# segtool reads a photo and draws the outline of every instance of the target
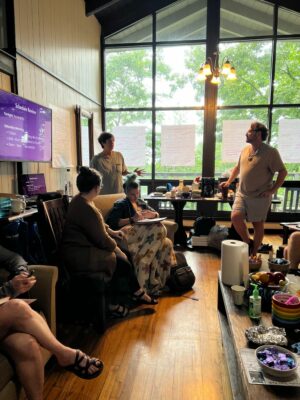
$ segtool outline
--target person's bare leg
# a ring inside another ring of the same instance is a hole
[[[28,400],[43,400],[44,366],[39,344],[37,342],[32,336],[24,333],[13,333],[3,339],[0,347],[6,352],[7,352],[14,362],[15,366],[20,382],[24,389]]]
[[[258,221],[260,222],[252,222],[253,228],[254,228],[254,232],[253,241],[254,241],[253,245],[253,249],[252,254],[255,255],[256,255],[259,247],[260,247],[263,240],[264,234],[264,222],[262,221]]]
[[[244,242],[249,244],[250,240],[249,233],[245,220],[245,217],[243,213],[239,211],[232,211],[231,216],[231,220],[235,229],[240,236]]]
[[[27,333],[33,336],[41,346],[48,350],[56,356],[58,363],[62,366],[72,365],[75,359],[76,350],[66,346],[59,342],[52,333],[44,319],[37,313],[30,308],[23,300],[13,299],[1,306],[0,321],[0,329],[2,336],[5,336],[5,331],[7,331],[7,327],[12,331]],[[92,374],[98,370],[97,366],[91,364],[88,372]],[[86,361],[84,359],[80,365],[85,365]]]
[[[290,269],[298,269],[298,266],[300,262],[300,232],[293,232],[289,238],[288,240],[287,255],[288,259],[290,262]]]

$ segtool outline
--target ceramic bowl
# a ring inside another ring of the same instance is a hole
[[[279,378],[286,378],[292,376],[297,370],[298,365],[296,356],[290,351],[280,346],[274,345],[264,345],[257,348],[255,353],[257,361],[264,373]],[[293,366],[286,370],[282,370],[278,368],[266,365],[263,360],[264,352],[269,350],[274,355],[274,359],[281,354],[286,354],[291,362]]]
[[[255,272],[260,270],[258,269],[260,269],[262,265],[262,261],[261,259],[259,260],[253,260],[249,259],[249,272]]]
[[[269,259],[268,262],[269,268],[271,272],[282,272],[283,274],[287,274],[289,270],[290,263],[289,261],[284,259],[280,259],[281,260],[285,262],[284,264],[280,264],[276,263],[276,260],[280,260],[278,259]]]
[[[287,293],[278,293],[273,295],[272,301],[275,305],[280,307],[286,309],[286,313],[289,310],[300,310],[300,300],[298,303],[294,304],[284,304],[293,296]]]

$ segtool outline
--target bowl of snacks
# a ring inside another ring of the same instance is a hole
[[[296,356],[290,351],[280,346],[274,345],[264,345],[257,348],[255,353],[257,361],[261,368],[263,372],[269,375],[280,378],[287,378],[293,376],[296,372],[298,366]]]
[[[283,258],[271,258],[273,259],[269,259],[268,262],[269,268],[271,272],[280,272],[284,274],[287,274],[289,269],[290,263],[289,261]]]
[[[254,272],[258,271],[261,267],[262,265],[262,261],[260,253],[258,256],[252,256],[252,254],[249,258],[249,272]]]
[[[274,272],[268,271],[259,271],[257,272],[249,274],[251,282],[259,285],[260,286],[281,290],[281,289],[286,288],[285,287],[289,281],[283,273],[278,271]]]

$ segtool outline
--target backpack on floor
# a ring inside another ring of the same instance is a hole
[[[169,287],[171,291],[178,293],[187,291],[191,289],[195,282],[195,276],[191,268],[187,265],[183,266],[178,266],[171,268],[171,274],[167,282],[167,286]]]
[[[215,222],[214,218],[210,217],[197,217],[194,223],[194,234],[195,236],[208,235],[211,229],[215,224]]]

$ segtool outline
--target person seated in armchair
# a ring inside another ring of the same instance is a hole
[[[290,272],[297,271],[299,271],[298,268],[300,261],[300,232],[293,232],[290,236],[288,240],[288,244],[286,248],[285,246],[284,253],[284,257],[290,261]]]
[[[26,262],[21,256],[8,250],[0,245],[0,267],[5,269],[10,273],[9,280],[0,287],[0,297],[3,303],[0,303],[0,349],[10,357],[15,365],[17,374],[22,385],[29,400],[42,400],[43,396],[44,372],[44,366],[40,346],[51,352],[57,359],[59,365],[64,368],[82,378],[87,379],[95,378],[100,375],[103,369],[103,363],[98,359],[89,357],[81,351],[65,346],[57,340],[50,330],[45,320],[24,301],[15,297],[26,292],[31,289],[36,282],[36,278],[30,275]]]
[[[135,224],[141,222],[145,219],[154,219],[160,215],[139,197],[139,185],[135,180],[135,176],[129,176],[127,180],[124,184],[124,189],[127,197],[115,203],[106,220],[109,226],[113,229],[121,229],[124,235],[125,242],[128,248],[140,286],[146,290],[151,294],[159,294],[166,284],[166,282],[170,275],[171,268],[177,264],[177,263],[172,241],[166,237],[167,233],[165,226],[160,222],[148,224]]]
[[[117,245],[115,239],[123,239],[123,232],[119,230],[112,230],[105,224],[101,213],[93,203],[93,199],[99,194],[101,182],[100,174],[94,169],[86,167],[81,167],[76,182],[79,193],[72,200],[68,208],[62,239],[62,253],[65,264],[71,274],[80,275],[88,274],[91,275],[98,272],[103,272],[105,276],[105,280],[110,283],[111,301],[109,305],[109,311],[112,317],[124,317],[128,314],[129,310],[127,306],[117,302],[119,295],[120,282],[126,282],[129,291],[128,296],[138,303],[149,304],[157,304],[157,300],[149,296],[140,286],[135,275],[133,267],[126,255]]]

